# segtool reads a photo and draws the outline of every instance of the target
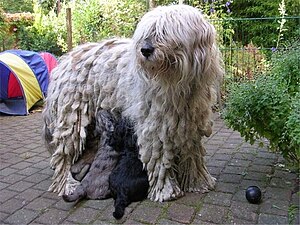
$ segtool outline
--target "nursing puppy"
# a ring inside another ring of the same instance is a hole
[[[110,197],[109,182],[108,184],[110,174],[118,162],[119,154],[114,148],[115,142],[114,135],[116,120],[112,114],[108,111],[104,110],[100,110],[97,114],[96,119],[96,137],[100,138],[98,150],[94,158],[94,159],[84,161],[87,162],[92,161],[91,165],[89,169],[86,174],[75,173],[71,174],[80,181],[73,191],[63,194],[63,199],[68,202],[72,202],[83,198],[92,199],[104,199]],[[82,164],[83,168],[87,168],[90,164],[86,163]],[[75,167],[77,166],[76,162],[73,166]],[[90,153],[88,149],[87,148],[87,153]],[[80,174],[79,178],[75,177]]]
[[[146,171],[143,167],[142,162],[138,158],[137,136],[134,133],[134,128],[128,119],[122,119],[116,127],[115,137],[117,146],[116,146],[115,150],[120,153],[120,159],[117,165],[113,171],[110,175],[109,180],[109,187],[112,195],[115,201],[114,205],[116,210],[113,212],[113,216],[117,219],[119,219],[123,217],[126,208],[129,204],[133,202],[140,201],[146,198],[148,193],[149,184]]]

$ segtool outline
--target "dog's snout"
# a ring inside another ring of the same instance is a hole
[[[155,49],[151,44],[147,43],[143,45],[141,49],[141,52],[143,56],[147,58],[151,56],[153,53]]]

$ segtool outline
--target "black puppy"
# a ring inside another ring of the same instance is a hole
[[[124,215],[125,209],[130,203],[143,200],[147,197],[149,185],[147,173],[143,168],[142,162],[138,159],[138,155],[137,138],[134,132],[133,124],[126,118],[122,118],[119,122],[115,128],[115,150],[120,153],[120,157],[119,161],[109,177],[109,188],[114,199],[115,212],[113,212],[113,216],[117,219],[121,219]]]

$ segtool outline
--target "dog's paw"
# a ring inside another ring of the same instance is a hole
[[[113,213],[113,217],[118,220],[122,218],[124,214],[124,210],[120,211],[115,210]]]
[[[185,194],[184,193],[180,188],[178,185],[177,181],[168,176],[165,179],[165,181],[161,189],[160,190],[159,185],[155,185],[155,186],[150,188],[150,191],[148,195],[148,198],[153,201],[163,202],[164,201],[169,201],[177,199],[183,196]]]
[[[89,164],[84,165],[81,169],[82,170],[77,171],[79,170],[72,170],[72,167],[71,170],[72,175],[77,181],[81,181],[85,176],[89,170],[89,169],[91,165]],[[78,169],[77,167],[76,169]],[[77,172],[74,172],[75,171]]]
[[[81,183],[73,178],[71,173],[69,173],[67,177],[67,180],[65,188],[63,195],[68,195],[66,196],[73,194],[74,191],[80,184]]]
[[[188,192],[201,193],[206,193],[210,191],[210,190],[214,190],[216,182],[216,178],[210,176],[210,179],[207,179],[207,182],[199,182],[195,185],[194,186],[190,186],[187,190],[184,191]]]
[[[73,175],[74,178],[78,180],[83,180],[81,179],[85,176],[94,160],[94,158],[96,154],[97,151],[94,149],[86,149],[83,155],[72,165],[70,170]]]

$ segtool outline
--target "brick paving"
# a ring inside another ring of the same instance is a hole
[[[24,117],[0,116],[0,224],[133,224],[246,224],[299,224],[299,177],[294,173],[288,170],[282,157],[256,145],[252,146],[244,142],[239,133],[227,128],[217,114],[215,122],[213,135],[204,141],[207,149],[207,165],[210,171],[217,179],[217,185],[215,190],[205,194],[188,193],[183,197],[175,201],[159,203],[147,200],[131,204],[126,210],[126,215],[118,222],[112,217],[113,207],[113,200],[84,200],[76,204],[63,202],[62,198],[53,193],[47,192],[53,172],[49,167],[49,156],[44,147],[41,137],[42,120],[40,112],[36,112]],[[263,201],[259,204],[249,204],[245,198],[245,189],[252,184],[260,187],[263,193]]]

